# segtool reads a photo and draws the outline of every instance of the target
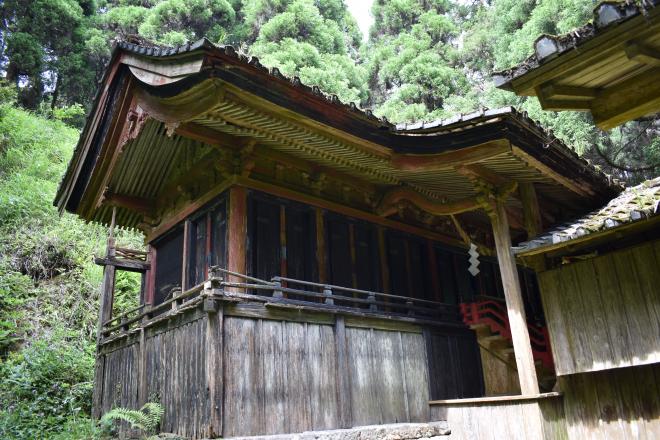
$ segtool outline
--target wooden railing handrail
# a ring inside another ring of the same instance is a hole
[[[312,282],[288,278],[286,277],[276,276],[270,280],[279,281],[291,282],[291,283],[307,285],[320,288],[328,288],[331,290],[336,290],[360,294],[381,296],[381,297],[411,301],[419,303],[424,303],[436,306],[452,306],[448,304],[435,301],[398,295],[389,294],[382,292],[370,291],[340,286],[336,285]]]
[[[142,304],[134,308],[124,312],[108,320],[103,323],[103,326],[106,326],[112,322],[113,322],[120,319],[145,307],[146,304]]]
[[[105,321],[102,325],[102,335],[108,335],[118,330],[128,331],[131,325],[168,309],[177,310],[180,302],[204,290],[207,281],[215,282],[211,286],[222,291],[226,288],[242,289],[246,291],[246,295],[260,300],[276,302],[308,303],[313,306],[320,305],[329,308],[335,307],[340,310],[354,310],[358,312],[366,312],[425,317],[435,316],[439,319],[446,317],[460,321],[458,306],[439,302],[383,293],[310,282],[283,277],[274,277],[271,282],[217,267],[211,267],[209,279],[153,307],[143,304]],[[282,285],[282,282],[320,288],[321,292],[295,288]],[[244,279],[249,282],[233,282],[216,276],[217,272]],[[250,290],[259,292],[266,291],[271,292],[271,296],[248,293]],[[283,294],[300,296],[306,299],[287,298],[282,297]],[[225,292],[226,296],[231,296],[231,292]],[[136,312],[140,312],[129,318],[127,318]],[[319,301],[311,301],[312,298]]]
[[[267,281],[257,278],[235,272],[222,268],[215,266],[210,268],[209,272],[218,271],[230,275],[242,278],[246,280],[255,282],[260,284],[267,285],[271,285],[275,286],[276,284],[272,282]]]
[[[201,292],[204,288],[204,282],[197,285],[178,295],[171,298],[156,306],[150,308],[144,312],[115,326],[103,329],[103,333],[110,333],[121,328],[123,328],[135,322],[139,321],[145,316],[156,313],[176,301],[183,299],[196,293]]]
[[[237,283],[229,282],[221,282],[220,286],[246,289],[276,291],[291,294],[322,299],[331,299],[334,301],[372,305],[401,309],[424,311],[434,311],[434,309],[419,307],[409,303],[412,298],[400,297],[406,299],[406,303],[395,303],[348,296],[321,293],[278,286],[266,286],[258,284]],[[452,305],[437,303],[439,309],[452,309]]]

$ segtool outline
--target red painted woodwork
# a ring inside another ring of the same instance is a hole
[[[507,340],[512,341],[511,333],[505,305],[497,301],[491,300],[484,300],[476,302],[460,304],[460,311],[463,318],[463,322],[468,325],[475,325],[484,324],[488,326],[492,333],[498,334]],[[541,361],[544,367],[548,369],[554,369],[551,350],[547,328],[528,323],[527,325],[534,359]]]

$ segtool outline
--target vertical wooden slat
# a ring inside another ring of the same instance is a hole
[[[495,241],[498,260],[504,288],[508,314],[519,378],[521,385],[521,392],[526,395],[539,394],[539,389],[527,325],[523,300],[517,269],[511,246],[511,240],[506,210],[502,201],[496,201],[491,218]]]
[[[592,350],[590,346],[590,335],[586,334],[582,329],[573,324],[586,319],[581,298],[584,294],[580,289],[578,281],[579,274],[575,271],[575,265],[570,265],[565,267],[560,278],[560,302],[564,316],[569,324],[566,330],[568,336],[570,340],[571,347],[574,351],[574,358],[579,371],[587,371],[593,366],[593,357]]]
[[[658,323],[655,319],[655,315],[650,313],[640,291],[643,287],[639,283],[636,273],[635,260],[632,254],[639,248],[611,254],[612,263],[620,289],[619,290],[627,317],[627,328],[630,333],[633,349],[632,358],[627,363],[635,363],[652,353],[657,354],[657,343]]]
[[[349,246],[350,250],[351,270],[351,287],[355,288],[359,287],[357,286],[356,249],[355,230],[355,226],[353,223],[349,223],[348,227],[349,235]]]
[[[288,367],[286,356],[284,336],[286,323],[281,321],[263,321],[259,338],[261,357],[263,364],[263,386],[264,392],[263,407],[265,431],[261,434],[275,434],[287,432],[287,403],[285,385],[287,379]]]
[[[347,428],[351,426],[352,418],[351,395],[349,379],[349,374],[348,353],[345,320],[343,316],[337,315],[335,323],[335,338],[337,365],[336,371],[337,397],[337,401],[339,405],[339,419],[341,428]]]
[[[205,230],[206,234],[205,239],[204,266],[204,280],[208,279],[209,272],[209,268],[211,264],[212,244],[212,219],[211,212],[209,212],[205,215],[206,219],[206,226]]]
[[[138,379],[137,378],[138,386],[138,406],[142,407],[148,401],[148,376],[147,357],[146,336],[146,332],[144,328],[140,328],[139,344]]]
[[[660,348],[660,269],[660,260],[656,256],[653,247],[653,243],[647,243],[629,250],[621,255],[624,259],[630,257],[632,258],[632,264],[635,268],[638,302],[641,308],[645,308],[649,317],[647,329],[650,347]],[[656,360],[660,361],[660,357]]]
[[[431,288],[433,293],[432,300],[442,302],[443,300],[441,296],[440,287],[440,283],[436,255],[434,246],[433,241],[427,240],[427,248],[428,268],[430,271]]]
[[[279,233],[281,250],[280,251],[280,275],[283,277],[287,277],[287,245],[286,222],[286,210],[284,205],[280,205],[280,228]],[[286,293],[284,296],[287,297]]]
[[[208,312],[206,320],[206,336],[205,340],[206,344],[205,354],[206,366],[206,378],[208,393],[209,418],[207,422],[207,429],[204,430],[204,435],[209,438],[213,438],[217,436],[221,436],[223,432],[222,417],[223,393],[224,389],[223,372],[223,331],[224,309],[223,304],[219,303],[212,308],[208,308]]]
[[[571,372],[574,368],[574,358],[572,352],[570,339],[567,334],[567,327],[561,305],[560,297],[562,294],[559,279],[559,275],[556,271],[552,270],[538,274],[538,278],[546,322],[552,344],[552,350],[556,373],[561,375]]]
[[[246,274],[246,261],[247,215],[247,192],[246,188],[238,186],[233,186],[229,191],[228,253],[228,267],[230,271]],[[242,280],[236,277],[229,277],[234,282],[241,282]]]

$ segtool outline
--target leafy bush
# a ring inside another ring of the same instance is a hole
[[[0,438],[11,439],[43,438],[62,429],[62,425],[69,426],[72,420],[83,418],[91,412],[91,400],[93,375],[94,351],[93,345],[62,329],[58,329],[26,346],[22,351],[12,354],[0,367],[0,381],[3,385],[0,391]]]

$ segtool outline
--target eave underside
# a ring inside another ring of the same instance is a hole
[[[438,153],[441,161],[429,167],[402,166],[392,159],[393,155],[350,143],[306,126],[304,121],[296,121],[225,96],[211,108],[185,121],[163,123],[148,117],[135,137],[126,142],[107,180],[107,186],[95,192],[104,195],[96,202],[87,204],[86,219],[103,223],[109,223],[113,205],[118,208],[117,224],[129,228],[138,228],[148,232],[157,229],[168,216],[187,205],[194,203],[231,183],[257,182],[287,189],[373,214],[384,215],[436,232],[459,238],[458,233],[449,218],[436,218],[425,213],[412,203],[404,204],[393,213],[382,214],[380,203],[388,192],[397,188],[406,188],[439,205],[474,199],[480,196],[479,176],[469,176],[462,167],[475,167],[488,178],[490,173],[505,181],[534,183],[537,188],[546,224],[551,224],[564,216],[584,210],[584,196],[591,200],[600,198],[588,181],[580,182],[567,179],[574,186],[570,189],[519,154],[523,150],[504,136],[503,120],[495,120],[486,132],[492,133],[472,148],[469,155],[461,155],[462,148]],[[485,211],[477,209],[472,212],[457,213],[457,217],[468,229],[489,231],[489,221]],[[506,198],[513,228],[523,231],[520,201],[514,192]],[[422,143],[436,142],[420,135]]]

